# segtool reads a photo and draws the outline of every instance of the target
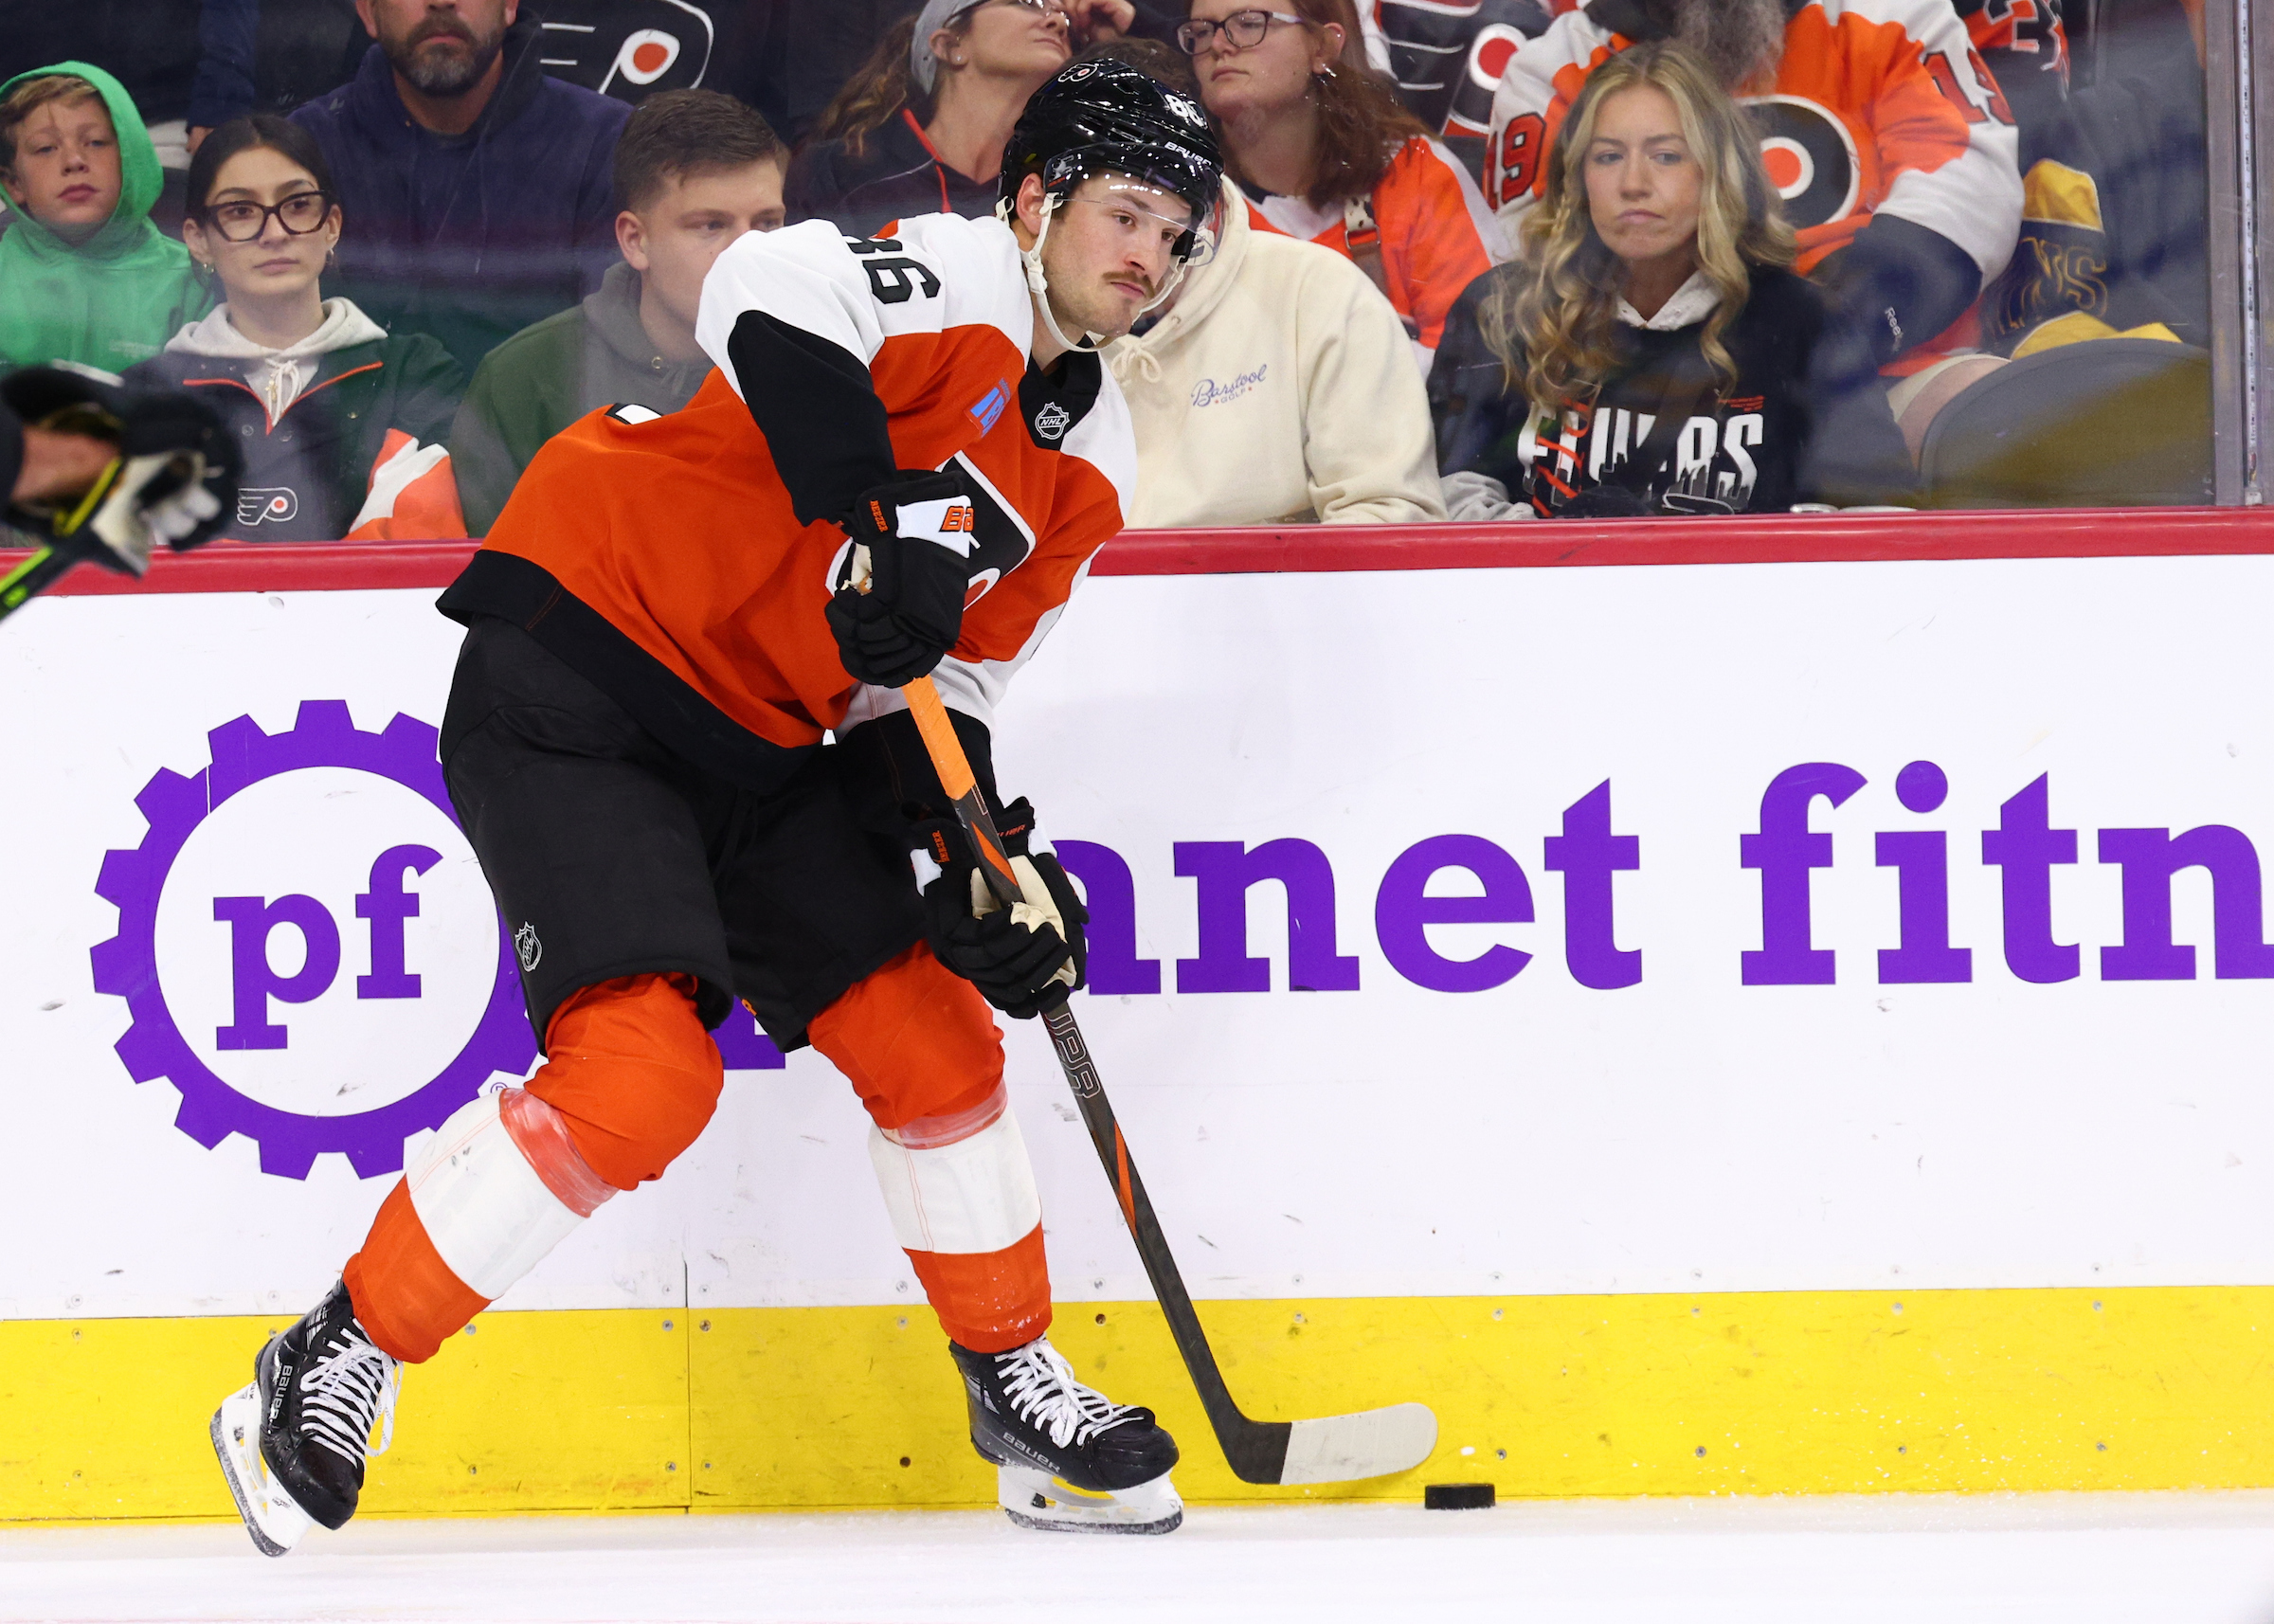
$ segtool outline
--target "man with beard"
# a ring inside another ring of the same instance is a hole
[[[1548,153],[1563,117],[1592,68],[1642,40],[1676,38],[1700,52],[1757,116],[1769,171],[1799,240],[1797,269],[1823,284],[1870,338],[1885,371],[1909,376],[1979,345],[1976,297],[2011,258],[2018,234],[2022,198],[2013,117],[1950,0],[1591,0],[1516,50],[1496,92],[1484,189],[1513,234],[1543,189]]]
[[[338,182],[344,224],[339,248],[341,290],[391,331],[424,331],[440,338],[470,374],[488,350],[520,328],[574,303],[593,288],[614,256],[611,160],[630,108],[624,102],[547,77],[542,70],[542,27],[513,0],[357,0],[357,14],[374,40],[352,81],[300,108],[292,117],[316,135]]]

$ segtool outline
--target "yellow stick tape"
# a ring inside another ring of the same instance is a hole
[[[1439,1412],[1441,1447],[1422,1468],[1394,1479],[1289,1489],[1240,1485],[1225,1469],[1152,1304],[1061,1304],[1051,1336],[1082,1374],[1117,1398],[1154,1406],[1184,1448],[1178,1487],[1191,1501],[1417,1500],[1426,1481],[1492,1481],[1506,1498],[1669,1494],[2274,1487],[2274,1416],[2261,1392],[2274,1288],[2191,1288],[1206,1302],[1200,1307],[1236,1398],[1259,1418],[1311,1416],[1417,1398]],[[993,1502],[993,1477],[966,1443],[962,1396],[935,1321],[922,1305],[835,1308],[493,1313],[406,1378],[393,1452],[373,1462],[368,1515],[984,1505]],[[204,1425],[279,1319],[10,1321],[0,1331],[0,1519],[181,1518],[229,1514]]]

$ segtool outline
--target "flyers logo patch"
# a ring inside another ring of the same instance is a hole
[[[239,490],[236,515],[238,524],[250,527],[266,522],[287,522],[298,516],[299,505],[296,491],[285,487],[244,487]]]

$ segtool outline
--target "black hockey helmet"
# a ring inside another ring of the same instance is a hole
[[[1220,188],[1223,161],[1204,113],[1188,98],[1166,87],[1128,63],[1097,58],[1067,65],[1032,94],[1005,148],[1001,172],[1001,199],[1013,207],[1025,176],[1038,172],[1047,191],[1062,199],[1086,178],[1105,172],[1117,172],[1166,190],[1186,202],[1199,221],[1215,206]],[[1179,259],[1189,257],[1193,247],[1190,232],[1178,247]]]

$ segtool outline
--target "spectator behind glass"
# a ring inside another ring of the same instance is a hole
[[[353,79],[291,116],[316,136],[339,181],[341,207],[355,229],[345,239],[340,264],[342,285],[388,330],[431,332],[468,370],[499,341],[533,320],[577,302],[614,260],[610,166],[614,146],[630,110],[623,101],[548,78],[542,73],[543,35],[536,17],[519,14],[517,0],[357,0],[358,14],[375,40]]]
[[[1470,0],[1450,6],[1443,0],[1360,0],[1359,16],[1367,36],[1370,62],[1386,59],[1386,74],[1396,83],[1400,99],[1429,129],[1437,131],[1473,179],[1481,171],[1494,90],[1507,57],[1518,44],[1545,30],[1552,17],[1548,0]]]
[[[99,66],[115,78],[135,105],[164,168],[177,175],[188,166],[184,120],[198,56],[197,6],[190,0],[160,5],[148,0],[0,0],[0,81],[9,80],[63,58],[76,59]],[[179,222],[178,207],[169,211],[170,197],[153,209],[163,230]]]
[[[1781,217],[1750,117],[1720,86],[1709,64],[1684,46],[1662,42],[1635,47],[1596,67],[1564,121],[1548,160],[1546,193],[1526,220],[1523,262],[1499,268],[1462,299],[1433,389],[1449,505],[1460,518],[1783,512],[1799,503],[1878,504],[1911,495],[1911,468],[1865,340],[1830,313],[1819,291],[1791,271],[1795,233]]]
[[[2020,251],[1984,302],[1984,322],[1992,349],[2022,355],[2049,341],[2156,327],[2191,345],[2209,346],[2208,167],[2201,0],[2139,0],[2103,14],[2095,39],[2093,83],[2072,92],[2048,125],[2024,129],[2022,147],[2026,202]]]
[[[1424,375],[1441,337],[1446,313],[1467,285],[1508,253],[1505,235],[1465,169],[1397,99],[1394,87],[1368,67],[1351,0],[1277,0],[1289,9],[1260,9],[1251,0],[1193,0],[1178,42],[1192,54],[1203,101],[1219,131],[1229,171],[1246,192],[1258,226],[1316,243],[1351,258],[1388,298],[1413,339]]]
[[[1138,456],[1138,487],[1128,520],[1131,528],[1323,522],[1419,522],[1446,517],[1434,465],[1427,400],[1399,317],[1360,270],[1325,247],[1255,227],[1238,189],[1228,182],[1210,226],[1218,244],[1212,257],[1189,270],[1157,322],[1104,350],[1131,412]]]
[[[1134,15],[1130,0],[929,0],[916,16],[893,29],[831,103],[815,130],[815,138],[791,162],[786,189],[789,220],[827,219],[850,235],[865,236],[904,215],[938,212],[983,218],[994,213],[1002,152],[1030,94],[1068,62],[1075,40],[1120,35]]]
[[[237,438],[244,460],[236,520],[223,533],[261,541],[423,539],[464,534],[443,441],[464,377],[439,343],[423,334],[388,335],[348,298],[321,299],[318,280],[345,225],[323,154],[306,131],[268,114],[223,124],[205,138],[190,167],[185,232],[192,255],[219,280],[226,301],[175,335],[161,355],[132,370],[131,382],[184,388],[220,413]]]
[[[1484,191],[1516,231],[1546,185],[1544,156],[1591,66],[1639,42],[1675,38],[1699,51],[1725,91],[1747,96],[1798,244],[1797,268],[1829,288],[1893,373],[1916,374],[1978,348],[1976,298],[2012,255],[2022,212],[2014,124],[1995,83],[1980,68],[1964,25],[1948,0],[1590,0],[1513,53],[1496,97]]]
[[[922,9],[922,0],[832,0],[824,6],[789,0],[780,6],[772,29],[778,38],[766,78],[783,118],[776,129],[793,146],[801,145],[813,133],[829,105],[895,28]],[[757,103],[771,116],[775,109],[763,99]]]
[[[115,371],[156,352],[179,325],[205,310],[208,302],[182,244],[164,237],[147,218],[163,184],[158,160],[131,99],[108,73],[82,62],[63,62],[0,84],[0,178],[11,206],[9,227],[0,238],[0,369],[68,359]]]
[[[482,361],[450,433],[461,503],[473,534],[486,534],[531,460],[548,439],[595,408],[624,403],[664,414],[683,407],[712,369],[694,334],[703,280],[717,254],[745,233],[782,226],[785,150],[760,114],[731,98],[707,90],[680,90],[652,98],[633,113],[613,159],[616,192],[623,205],[615,225],[624,262],[609,268],[600,289],[571,309],[547,318],[508,339]]]
[[[191,153],[211,129],[239,117],[261,111],[284,116],[353,76],[370,42],[353,0],[200,0],[197,25],[199,54],[188,109],[188,139]]]

